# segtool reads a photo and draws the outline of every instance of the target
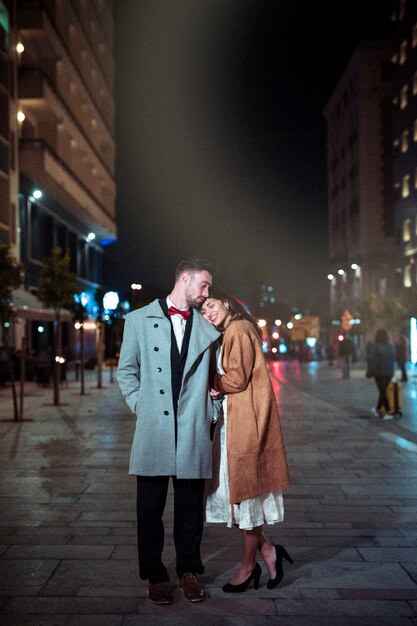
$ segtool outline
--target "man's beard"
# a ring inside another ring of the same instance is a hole
[[[199,297],[189,302],[189,306],[198,310],[201,308],[204,303],[206,298],[202,299],[203,298]]]

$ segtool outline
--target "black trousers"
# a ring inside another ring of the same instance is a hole
[[[162,518],[166,502],[168,488],[169,476],[137,476],[137,524],[138,546],[139,572],[140,578],[155,583],[169,580],[168,572],[161,559],[164,545],[164,527]],[[176,552],[176,569],[179,579],[185,573],[202,574],[204,570],[200,554],[200,546],[204,526],[203,511],[204,479],[178,479],[173,476],[174,500],[174,529],[173,533]]]
[[[392,376],[375,376],[376,385],[377,385],[379,393],[379,397],[377,403],[377,411],[379,411],[384,407],[387,413],[388,413],[390,409],[388,399],[386,394],[388,385],[389,385]]]

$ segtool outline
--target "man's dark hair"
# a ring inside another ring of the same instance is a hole
[[[178,280],[179,276],[184,272],[198,272],[205,271],[209,272],[213,277],[217,272],[217,268],[210,262],[204,259],[197,257],[189,257],[181,261],[177,267],[175,274],[175,280]]]

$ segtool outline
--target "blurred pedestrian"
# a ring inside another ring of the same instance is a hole
[[[342,365],[343,379],[350,379],[350,368],[351,360],[354,354],[354,344],[352,339],[349,335],[345,335],[341,340],[339,344],[339,355],[342,361]]]
[[[51,373],[53,364],[53,356],[51,347],[46,348],[39,348],[36,361],[36,378],[38,385],[45,388],[49,386]]]
[[[376,409],[373,410],[374,414],[385,419],[392,419],[393,413],[390,409],[389,402],[387,396],[387,388],[394,374],[395,358],[395,349],[394,344],[390,343],[388,334],[386,330],[382,328],[376,332],[374,342],[368,344],[367,363],[367,368],[366,377],[374,377],[379,393]]]
[[[214,412],[209,390],[209,372],[219,333],[204,321],[197,309],[207,297],[212,280],[213,266],[208,262],[192,257],[181,262],[177,268],[174,287],[168,296],[127,314],[117,373],[117,380],[128,405],[138,420],[132,446],[129,473],[137,476],[137,522],[139,569],[140,577],[148,582],[148,598],[156,604],[170,604],[172,600],[167,569],[162,561],[162,552],[164,544],[164,528],[162,518],[166,502],[169,478],[173,476],[174,504],[174,539],[176,554],[176,568],[180,587],[188,601],[197,602],[204,600],[205,592],[196,575],[204,572],[200,551],[204,522],[203,504],[205,479],[211,477],[212,469],[210,430]]]
[[[211,288],[209,296],[200,309],[204,318],[223,333],[221,350],[218,358],[217,373],[214,379],[214,390],[223,393],[223,415],[214,432],[213,448],[214,466],[212,480],[208,482],[206,508],[206,521],[238,526],[242,533],[243,553],[238,570],[230,582],[222,587],[225,592],[244,592],[252,581],[257,589],[262,569],[256,559],[258,550],[269,573],[268,589],[274,588],[281,580],[283,575],[282,562],[283,558],[293,562],[282,545],[272,545],[265,536],[263,530],[264,523],[273,524],[283,522],[284,510],[282,490],[289,486],[288,468],[279,415],[267,365],[264,357],[259,329],[255,321],[236,300],[221,290]]]
[[[335,356],[335,349],[333,343],[330,341],[327,346],[326,353],[328,361],[328,365],[332,367],[333,363]]]
[[[396,345],[396,360],[397,364],[401,371],[401,382],[407,382],[408,378],[406,369],[406,365],[409,360],[409,343],[408,338],[401,334],[399,341]]]

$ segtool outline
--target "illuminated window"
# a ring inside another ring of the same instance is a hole
[[[417,141],[417,118],[414,122],[413,129],[413,140],[416,141]]]
[[[411,265],[404,266],[403,283],[404,287],[408,287],[408,288],[412,286],[411,273]]]
[[[409,132],[408,130],[404,130],[401,137],[401,152],[404,153],[408,151],[409,147]]]
[[[407,106],[408,102],[408,85],[404,85],[401,89],[400,96],[400,108],[403,109]]]
[[[414,49],[417,45],[417,23],[415,24],[414,25],[412,31],[412,46]]]
[[[394,64],[396,64],[398,61],[398,54],[396,53],[394,53],[391,58],[391,62]]]
[[[407,58],[407,41],[405,40],[401,43],[400,47],[399,60],[399,64],[402,65],[404,64]]]
[[[410,175],[404,175],[402,179],[402,198],[407,198],[410,194]]]
[[[417,95],[417,72],[415,72],[413,76],[412,91],[413,95]]]
[[[409,242],[411,239],[411,220],[412,219],[408,218],[403,221],[403,242]]]

